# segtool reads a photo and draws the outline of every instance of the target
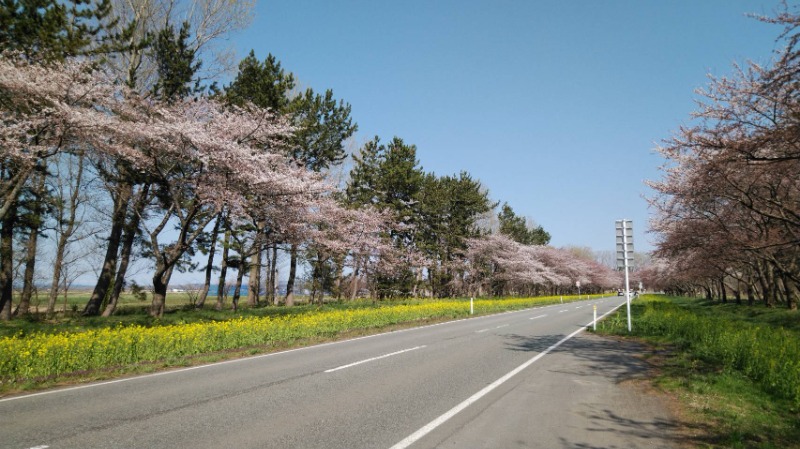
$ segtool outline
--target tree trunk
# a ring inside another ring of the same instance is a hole
[[[738,278],[736,278],[736,288],[734,291],[735,301],[737,305],[741,305],[742,303],[741,288],[741,280]]]
[[[336,293],[336,300],[341,301],[343,297],[342,288],[343,290],[342,282],[344,267],[344,256],[338,256],[335,261],[336,265],[336,273],[335,277],[334,286]]]
[[[149,189],[149,184],[142,187],[137,195],[133,208],[132,214],[127,221],[125,226],[121,244],[122,248],[119,258],[119,265],[114,283],[113,290],[107,305],[102,314],[103,317],[109,317],[115,312],[120,296],[124,287],[127,270],[132,256],[133,246],[139,227],[141,213],[144,209],[148,201]]]
[[[226,279],[227,273],[227,267],[228,255],[231,237],[231,232],[228,228],[224,234],[223,243],[223,247],[221,265],[219,280],[218,281],[216,310],[222,310],[224,304],[224,300],[227,293]]]
[[[279,300],[277,292],[278,279],[277,264],[278,251],[278,247],[277,243],[272,246],[272,257],[270,271],[270,294],[274,305],[278,305]]]
[[[48,318],[52,317],[55,311],[55,306],[59,289],[60,278],[63,265],[64,253],[66,245],[66,233],[63,233],[59,238],[59,242],[54,263],[53,274],[50,290],[48,296],[48,302],[46,314]]]
[[[260,242],[255,242],[254,246],[258,245],[253,256],[253,260],[251,261],[249,273],[248,288],[248,296],[247,300],[250,307],[254,307],[258,305],[260,298],[261,276],[260,276],[262,265],[262,255],[263,251],[260,247]]]
[[[34,176],[35,184],[33,187],[35,198],[32,205],[31,212],[31,218],[29,222],[30,228],[26,250],[26,258],[25,269],[23,277],[23,288],[15,315],[24,315],[28,314],[34,289],[34,278],[37,255],[37,246],[39,233],[42,225],[43,203],[43,198],[45,187],[45,177],[44,173],[37,171]]]
[[[48,297],[48,302],[46,315],[50,318],[54,314],[62,271],[66,247],[74,232],[77,214],[77,210],[80,200],[80,195],[84,170],[84,164],[85,158],[82,153],[78,158],[78,166],[75,175],[75,183],[68,202],[69,212],[68,217],[65,217],[63,206],[59,206],[59,230],[61,231],[56,250],[56,256],[53,268],[53,274],[50,291]],[[61,228],[64,224],[64,219],[66,219],[66,229]]]
[[[765,305],[770,308],[774,306],[777,298],[775,285],[776,285],[773,266],[767,263],[765,265],[765,280],[764,278],[765,286]]]
[[[167,290],[167,282],[164,282],[163,276],[165,275],[166,268],[162,267],[156,270],[156,273],[153,278],[153,297],[151,306],[150,315],[155,318],[162,318],[164,313]]]
[[[294,287],[296,274],[297,264],[297,245],[292,244],[290,251],[291,255],[290,262],[290,268],[289,277],[287,283],[287,289],[285,298],[285,302],[286,306],[294,306]]]
[[[311,290],[310,294],[309,303],[313,305],[315,302],[317,290],[320,283],[319,280],[319,274],[320,272],[319,267],[319,263],[318,259],[311,261],[312,270],[311,283]]]
[[[355,299],[357,295],[358,291],[359,278],[361,261],[361,257],[355,257],[355,266],[352,275],[351,286],[350,299],[351,301]]]
[[[12,316],[13,274],[13,228],[16,222],[16,207],[10,207],[2,218],[2,228],[0,228],[0,319],[5,321],[10,320]]]
[[[126,216],[126,210],[132,195],[132,185],[124,182],[118,185],[118,193],[115,199],[114,211],[112,217],[112,225],[105,256],[101,272],[90,298],[86,305],[82,314],[85,316],[95,316],[99,314],[103,302],[106,297],[109,288],[115,275],[118,256],[122,233],[125,226]]]
[[[0,206],[0,221],[3,221],[9,215],[16,215],[17,199],[22,189],[27,182],[29,178],[30,173],[34,170],[35,166],[31,165],[15,173],[13,168],[10,168],[4,164],[0,169],[10,176],[1,176],[3,189],[0,191],[3,195],[2,200],[2,206]]]
[[[272,274],[271,270],[272,264],[272,259],[271,250],[268,245],[265,249],[265,258],[263,270],[263,274],[265,290],[265,294],[264,299],[266,304],[269,305],[273,303],[273,297],[270,290],[272,283]]]
[[[782,273],[781,277],[783,282],[784,289],[784,293],[786,298],[787,308],[790,310],[797,310],[797,298],[796,300],[797,288],[793,282],[786,273]]]
[[[232,305],[233,311],[238,311],[238,304],[240,297],[241,292],[241,288],[243,281],[244,272],[246,271],[247,267],[247,263],[246,258],[242,258],[238,267],[237,272],[237,276],[232,301]]]
[[[217,215],[212,232],[208,257],[205,269],[205,278],[203,287],[200,292],[195,307],[199,309],[203,308],[210,286],[213,268],[213,264],[216,248],[216,243],[223,218],[223,212],[221,212]]]
[[[37,243],[39,232],[38,216],[31,225],[31,227],[26,248],[26,258],[25,269],[23,277],[23,288],[20,297],[19,303],[14,313],[16,315],[27,315],[29,312],[34,289],[34,279],[36,260]]]

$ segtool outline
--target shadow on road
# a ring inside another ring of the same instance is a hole
[[[605,441],[604,434],[632,442],[637,442],[636,447],[658,448],[665,447],[683,447],[700,443],[709,443],[715,440],[712,429],[675,418],[671,412],[673,399],[653,389],[649,381],[657,374],[643,355],[653,352],[642,344],[634,341],[606,338],[591,334],[583,333],[567,341],[551,352],[551,356],[565,354],[576,360],[568,363],[554,363],[547,370],[557,379],[570,382],[572,390],[611,389],[601,398],[627,397],[628,404],[622,400],[609,403],[581,397],[579,405],[575,407],[575,412],[585,419],[583,426],[586,436],[581,443],[560,437],[561,446],[569,449],[607,448],[629,448],[634,446]],[[524,336],[512,334],[507,336],[507,348],[512,351],[541,352],[563,339],[565,335]],[[637,402],[656,404],[661,411],[650,414],[639,412]]]

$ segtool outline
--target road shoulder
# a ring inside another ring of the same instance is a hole
[[[607,338],[584,332],[569,340],[520,375],[516,380],[457,421],[430,435],[422,446],[438,447],[505,448],[680,448],[681,425],[670,410],[669,400],[649,387],[650,367],[641,355],[648,351],[642,344],[634,341]],[[509,341],[510,349],[534,352],[541,350],[539,341],[518,340]]]

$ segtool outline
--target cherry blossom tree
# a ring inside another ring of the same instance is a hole
[[[656,213],[651,227],[662,236],[656,253],[671,265],[685,268],[680,278],[685,283],[687,274],[694,274],[693,282],[706,291],[707,297],[716,295],[725,300],[730,289],[738,297],[743,283],[750,293],[757,285],[767,306],[779,299],[790,308],[796,308],[800,283],[800,183],[800,142],[797,131],[800,127],[800,103],[798,99],[800,68],[797,27],[800,19],[787,9],[783,14],[762,20],[783,25],[786,47],[777,52],[773,61],[767,67],[752,63],[735,67],[731,76],[710,78],[708,87],[699,91],[702,100],[693,116],[694,124],[680,128],[659,150],[667,161],[663,168],[663,179],[649,184],[657,193],[651,201]]]
[[[0,284],[2,295],[0,316],[5,317],[10,306],[11,284],[10,264],[13,259],[12,235],[15,225],[20,193],[35,170],[44,171],[50,159],[62,152],[85,152],[95,158],[121,158],[133,166],[144,162],[131,145],[143,132],[137,124],[121,118],[132,112],[128,92],[113,82],[105,73],[88,70],[87,65],[69,61],[63,64],[55,63],[47,67],[31,64],[25,59],[7,53],[0,56],[0,107],[3,112],[3,125],[0,131],[0,147],[2,151],[2,168],[4,181],[0,187],[0,219],[3,228]]]

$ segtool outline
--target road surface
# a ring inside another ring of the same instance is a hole
[[[670,418],[658,404],[617,381],[642,370],[619,344],[580,332],[591,322],[594,304],[600,316],[623,304],[623,298],[611,297],[456,321],[209,365],[0,399],[0,447],[13,449],[122,448],[420,448],[445,447],[496,448],[669,447]]]

